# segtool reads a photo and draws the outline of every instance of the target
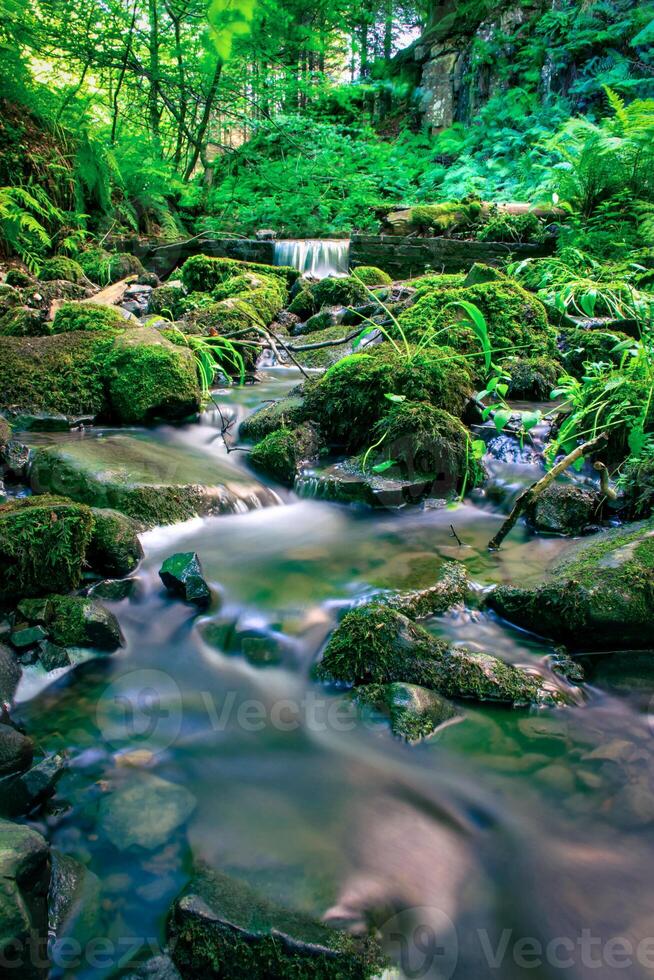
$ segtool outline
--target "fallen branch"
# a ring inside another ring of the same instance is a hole
[[[608,437],[608,433],[604,432],[594,439],[582,444],[558,462],[546,475],[526,489],[519,495],[509,515],[501,526],[499,530],[489,543],[488,549],[492,551],[499,550],[501,543],[517,522],[518,518],[557,477],[578,460],[589,455],[603,447]]]
[[[332,340],[327,340],[311,344],[299,345],[289,344],[287,349],[298,352],[311,350],[315,350],[323,348],[342,345],[356,338],[361,332],[361,326],[345,337]]]
[[[594,465],[594,469],[599,472],[600,478],[600,488],[603,495],[609,499],[614,500],[618,499],[618,494],[615,489],[611,487],[610,483],[608,470],[605,464],[598,460]]]

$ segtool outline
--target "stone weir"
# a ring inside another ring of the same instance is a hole
[[[274,265],[274,241],[268,240],[225,238],[218,238],[207,235],[203,235],[186,241],[169,243],[126,239],[111,242],[112,246],[119,251],[127,251],[138,256],[148,271],[154,272],[163,280],[189,257],[200,254]]]
[[[550,241],[542,245],[469,241],[446,238],[423,238],[415,236],[372,235],[352,235],[350,246],[350,266],[370,265],[378,267],[389,273],[395,280],[410,278],[428,271],[449,273],[466,271],[476,262],[499,266],[508,259],[520,259],[551,254],[554,243]]]

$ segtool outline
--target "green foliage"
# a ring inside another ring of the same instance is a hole
[[[39,278],[42,281],[63,280],[75,283],[80,283],[84,281],[85,277],[84,271],[78,262],[66,256],[58,255],[52,258],[45,260],[40,267]]]
[[[295,282],[299,276],[299,271],[289,267],[275,266],[204,255],[196,255],[186,260],[180,271],[180,277],[189,292],[211,292],[233,277],[243,275],[247,273],[268,277],[275,277],[281,279],[289,286]]]
[[[101,249],[93,248],[83,252],[77,257],[85,275],[94,283],[104,286],[132,275],[139,276],[145,273],[145,269],[137,257],[129,253],[111,253]]]
[[[64,303],[57,311],[52,327],[52,332],[56,334],[78,331],[104,331],[113,332],[125,330],[130,324],[121,311],[114,307],[84,302],[86,303]]]
[[[514,243],[543,243],[546,235],[544,222],[537,217],[533,212],[515,215],[498,211],[489,216],[476,234],[476,238],[480,241]]]
[[[358,266],[352,272],[352,276],[364,283],[365,286],[371,287],[392,284],[392,279],[385,271],[373,266]]]

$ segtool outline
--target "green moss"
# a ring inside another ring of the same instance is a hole
[[[420,686],[396,682],[384,685],[364,685],[355,689],[354,696],[358,703],[370,706],[388,716],[393,734],[410,742],[416,742],[431,735],[439,726],[460,714],[454,705],[436,693]]]
[[[366,286],[371,287],[383,285],[388,285],[392,284],[392,279],[385,271],[373,266],[359,266],[353,270],[353,276],[363,282]]]
[[[294,483],[298,464],[315,453],[317,442],[313,427],[306,423],[297,429],[280,428],[264,437],[253,449],[249,456],[249,461],[254,468],[265,473],[280,483],[290,486]]]
[[[625,351],[615,351],[616,346],[630,339],[627,335],[619,331],[587,330],[580,328],[562,328],[560,334],[562,349],[561,357],[566,370],[574,376],[580,378],[585,372],[584,364],[602,362],[611,364],[618,367]]]
[[[52,325],[39,311],[21,306],[9,308],[0,318],[0,337],[31,337],[46,336],[52,332]]]
[[[116,307],[90,303],[64,303],[57,311],[53,325],[53,334],[81,331],[92,331],[96,332],[105,331],[111,332],[122,331],[130,326],[129,322]]]
[[[143,551],[138,537],[139,525],[129,517],[111,509],[93,509],[93,529],[87,555],[88,562],[95,572],[111,577],[123,577],[134,571],[143,556]]]
[[[303,286],[294,296],[288,308],[290,312],[300,317],[303,321],[309,318],[315,311],[315,307],[313,295],[308,286]]]
[[[349,307],[363,305],[369,301],[369,294],[365,287],[353,276],[338,278],[328,276],[310,287],[310,291],[313,298],[313,307],[316,312],[326,306]]]
[[[510,377],[508,397],[519,400],[531,400],[544,401],[548,399],[562,372],[562,367],[559,362],[548,357],[515,357],[501,361],[502,368]]]
[[[22,301],[20,292],[12,286],[4,283],[0,283],[0,316],[4,315],[7,311],[14,307],[21,305]]]
[[[42,281],[46,282],[54,280],[63,280],[74,283],[81,283],[85,278],[85,274],[80,264],[76,261],[66,256],[58,255],[44,261],[41,267],[39,277]]]
[[[556,702],[557,695],[545,689],[542,678],[507,664],[490,655],[453,647],[439,640],[402,614],[385,605],[370,603],[348,612],[329,640],[322,659],[315,669],[316,675],[322,680],[343,682],[356,685],[401,682],[423,686],[450,697],[478,700],[494,700],[515,704]]]
[[[624,496],[623,505],[626,516],[632,519],[648,517],[654,512],[654,459],[650,455],[640,458],[632,459],[627,462],[620,481],[624,488]]]
[[[435,289],[456,288],[463,286],[465,275],[464,273],[441,274],[435,274],[431,273],[411,280],[406,284],[416,289],[415,299],[429,293]]]
[[[484,475],[482,468],[472,455],[470,435],[464,425],[456,418],[446,411],[424,402],[405,401],[394,405],[386,415],[374,426],[371,436],[371,443],[375,443],[383,436],[384,440],[377,454],[385,459],[393,460],[403,476],[411,478],[417,475],[439,476],[451,483],[453,491],[465,484],[469,490],[483,481]]]
[[[93,517],[88,507],[57,497],[44,496],[25,498],[0,506],[0,602],[31,596],[38,596],[57,591],[65,592],[76,588],[80,581],[93,526]]]
[[[212,257],[204,255],[197,255],[186,260],[180,271],[180,277],[189,291],[211,291],[230,278],[248,273],[258,274],[264,276],[274,276],[282,279],[289,288],[299,277],[299,272],[291,267],[271,266],[260,263],[245,262],[233,259]]]
[[[183,311],[183,301],[186,295],[185,291],[181,287],[164,285],[153,289],[150,295],[148,307],[148,312],[153,314],[164,315],[174,319],[181,315]]]
[[[542,243],[546,237],[546,228],[544,223],[533,211],[515,215],[504,212],[491,213],[476,234],[477,241],[487,242],[518,243]]]
[[[288,396],[283,399],[264,406],[245,418],[240,426],[239,433],[240,438],[250,441],[259,441],[269,434],[283,428],[296,428],[306,417],[303,398],[299,396]]]
[[[424,295],[398,319],[409,338],[417,342],[429,330],[441,331],[435,339],[435,343],[451,346],[460,353],[480,353],[480,344],[472,329],[466,325],[467,314],[460,306],[454,305],[463,301],[473,303],[485,317],[492,347],[498,358],[515,352],[520,356],[557,355],[555,330],[548,323],[545,309],[540,301],[513,281],[499,281],[459,288],[436,289]],[[483,362],[481,356],[475,365],[478,376],[483,375]]]
[[[161,337],[158,343],[143,344],[139,342],[142,331],[134,330],[134,342],[128,337],[107,355],[106,364],[109,407],[111,415],[128,424],[146,424],[160,418],[181,420],[195,413],[200,407],[200,394],[195,363],[192,353],[189,349],[174,346]]]
[[[301,351],[294,351],[294,357],[304,368],[328,368],[353,352],[354,338],[346,344],[342,344]],[[293,343],[298,345],[322,343],[326,341],[340,340],[353,332],[352,328],[341,324],[312,332],[308,336],[303,335],[293,339]],[[322,313],[315,316],[320,317]]]
[[[421,233],[432,233],[438,235],[472,230],[478,225],[482,217],[482,209],[481,202],[455,202],[432,205],[422,205],[411,208],[409,216],[409,224],[412,229]]]
[[[89,249],[78,256],[79,263],[87,277],[93,282],[103,286],[113,283],[132,275],[139,276],[143,275],[146,271],[138,258],[128,253],[113,253],[100,249]]]
[[[13,267],[8,270],[5,282],[9,285],[18,288],[30,287],[34,282],[34,278],[27,272],[17,267]]]
[[[50,616],[47,626],[51,641],[62,647],[94,647],[101,650],[112,651],[118,648],[123,642],[119,626],[114,616],[98,602],[89,598],[73,596],[52,595],[49,600]]]
[[[0,448],[5,447],[12,438],[12,431],[10,425],[4,417],[0,416]]]
[[[388,410],[387,392],[403,396],[412,401],[426,401],[455,415],[461,415],[470,396],[472,387],[469,369],[465,361],[455,357],[448,348],[434,348],[428,351],[410,350],[410,360],[387,344],[383,344],[367,352],[346,357],[333,366],[317,381],[307,386],[306,405],[308,416],[316,420],[329,441],[355,451],[370,444],[370,429]]]

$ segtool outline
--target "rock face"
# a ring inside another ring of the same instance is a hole
[[[32,760],[33,752],[33,745],[31,740],[13,728],[4,724],[0,724],[0,777],[28,768]]]
[[[93,513],[93,530],[88,550],[88,560],[94,570],[103,575],[114,577],[123,577],[134,571],[143,556],[143,551],[138,535],[139,525],[127,516],[109,509],[94,508]]]
[[[512,704],[555,704],[565,701],[564,695],[556,689],[548,686],[542,677],[506,663],[488,654],[455,647],[438,639],[398,611],[378,603],[370,603],[348,612],[331,637],[315,670],[320,679],[354,684],[387,684],[399,682],[422,686],[448,697],[482,701],[489,700]]]
[[[114,790],[103,797],[100,805],[99,816],[102,829],[113,845],[120,850],[127,850],[134,847],[152,851],[164,845],[168,840],[188,819],[196,805],[195,797],[182,786],[167,781],[148,773],[140,773],[138,783]]]
[[[651,649],[654,645],[654,621],[651,616],[654,599],[654,521],[636,523],[626,530],[619,529],[600,533],[576,548],[557,565],[542,584],[527,588],[499,586],[488,597],[488,605],[506,619],[527,630],[563,642],[575,650]]]
[[[252,509],[277,502],[277,496],[253,480],[229,460],[223,458],[212,460],[198,451],[166,445],[120,433],[42,448],[36,451],[31,473],[32,488],[38,493],[55,490],[94,507],[115,509],[149,527],[186,520],[190,517]]]
[[[45,950],[47,939],[48,913],[47,903],[50,874],[49,848],[43,837],[31,829],[0,820],[0,953],[4,963],[11,963],[14,969],[3,970],[6,976],[14,975],[31,980],[46,976],[47,972]]]
[[[232,980],[286,980],[310,976],[319,980],[361,980],[379,973],[382,960],[378,952],[370,943],[357,943],[345,934],[332,929],[306,915],[285,910],[263,899],[247,886],[224,874],[201,868],[172,906],[167,929],[173,960],[184,977]]]
[[[361,704],[367,704],[388,715],[391,729],[394,734],[411,742],[415,742],[432,734],[442,725],[460,715],[458,709],[450,702],[435,692],[418,685],[397,682],[386,685],[364,685],[355,689],[355,696]]]
[[[21,677],[22,671],[12,650],[4,644],[0,644],[0,703],[9,704],[12,702]]]
[[[207,605],[211,599],[211,591],[203,576],[202,567],[198,555],[193,552],[175,554],[165,560],[159,572],[161,580],[168,591],[182,597],[186,601],[201,606]]]

